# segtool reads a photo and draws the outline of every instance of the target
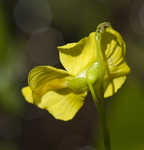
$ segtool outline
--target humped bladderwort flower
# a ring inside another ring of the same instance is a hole
[[[58,48],[60,60],[62,64],[66,70],[59,69],[49,66],[37,66],[31,70],[28,76],[28,85],[21,90],[26,100],[30,103],[34,104],[43,109],[46,109],[50,113],[57,119],[66,121],[71,120],[82,106],[85,98],[89,90],[88,82],[94,87],[95,93],[96,93],[99,98],[101,91],[101,83],[104,91],[104,98],[109,97],[116,93],[126,80],[126,77],[130,70],[125,60],[126,52],[126,46],[121,36],[117,31],[113,29],[109,23],[103,23],[98,26],[96,32],[89,33],[89,36],[82,39],[78,42],[74,43],[70,43],[63,46],[59,46]]]

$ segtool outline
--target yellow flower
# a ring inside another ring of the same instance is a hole
[[[126,48],[125,43],[122,38],[120,34],[116,31],[107,23],[103,23],[98,26],[96,32],[89,33],[89,36],[82,39],[79,42],[67,44],[63,46],[59,46],[58,49],[61,62],[66,70],[57,69],[53,67],[49,66],[38,66],[31,70],[28,76],[28,86],[23,88],[22,92],[26,100],[30,103],[34,104],[43,109],[46,109],[50,113],[57,119],[64,120],[64,121],[71,120],[82,106],[84,102],[84,99],[87,94],[88,90],[88,82],[91,82],[94,86],[97,94],[99,94],[99,82],[100,78],[99,69],[103,74],[103,80],[104,96],[105,98],[113,95],[122,85],[126,81],[126,76],[130,71],[129,67],[125,61],[126,52]]]

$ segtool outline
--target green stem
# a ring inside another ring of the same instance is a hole
[[[102,102],[104,100],[101,100],[101,104],[99,104],[98,110],[100,122],[101,124],[102,136],[103,134],[104,142],[105,150],[110,150],[111,149],[110,144],[110,140],[109,131],[107,126],[106,115],[105,108],[105,104],[106,103]]]
[[[99,103],[96,96],[95,92],[91,83],[88,83],[89,88],[94,102],[96,106],[96,109],[98,107]]]
[[[101,127],[102,136],[103,136],[105,150],[111,150],[110,141],[109,131],[107,127],[106,115],[105,108],[104,98],[102,98],[102,96],[100,101],[98,101],[93,87],[89,82],[88,84],[89,88],[92,95],[93,101],[95,102],[96,106],[99,116]]]

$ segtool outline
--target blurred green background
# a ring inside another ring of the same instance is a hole
[[[0,150],[87,150],[104,150],[101,142],[97,112],[90,95],[86,99],[84,107],[81,109],[73,120],[68,122],[63,122],[55,119],[47,112],[25,102],[20,89],[27,84],[27,75],[30,69],[37,65],[52,65],[57,67],[61,67],[58,57],[56,46],[66,43],[77,41],[84,36],[87,36],[89,32],[95,31],[97,25],[102,22],[107,21],[111,22],[113,27],[121,33],[127,44],[127,61],[131,69],[131,73],[122,89],[114,96],[106,100],[107,104],[107,118],[110,130],[112,150],[144,150],[144,75],[144,71],[143,67],[144,61],[144,0],[122,0],[118,1],[112,0],[1,0],[0,3]]]

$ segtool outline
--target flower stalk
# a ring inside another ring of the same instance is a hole
[[[111,150],[110,139],[109,131],[107,125],[106,117],[105,104],[103,101],[97,108],[99,114],[99,118],[101,126],[101,130],[103,137],[104,142],[105,150]]]
[[[110,140],[109,131],[107,126],[106,115],[105,107],[104,94],[104,68],[105,70],[103,63],[104,55],[101,49],[100,42],[101,44],[101,35],[104,31],[106,27],[111,27],[111,26],[108,22],[104,23],[99,26],[98,27],[96,31],[96,44],[98,60],[97,61],[98,66],[95,70],[97,69],[97,79],[96,79],[94,84],[91,84],[93,83],[89,81],[91,80],[87,80],[90,92],[91,92],[92,97],[97,109],[99,117],[101,130],[104,143],[105,150],[110,150]],[[99,84],[99,91],[97,94],[94,89],[95,84]],[[87,79],[89,79],[88,77]]]
[[[98,99],[95,93],[93,86],[89,83],[89,85],[88,83],[89,87],[92,97],[97,109],[99,117],[101,130],[102,135],[104,144],[105,150],[111,150],[110,139],[109,131],[107,125],[106,116],[105,105],[104,98],[100,97],[102,98],[98,100]]]

